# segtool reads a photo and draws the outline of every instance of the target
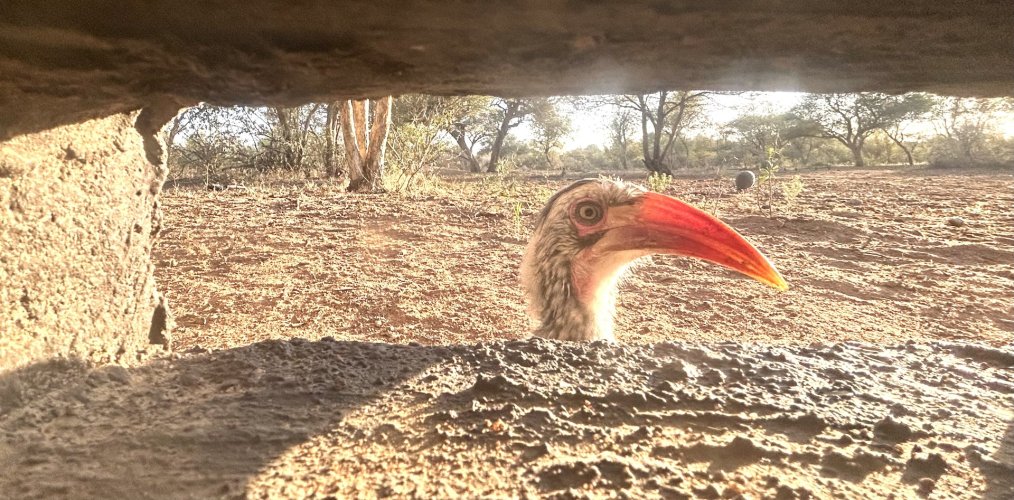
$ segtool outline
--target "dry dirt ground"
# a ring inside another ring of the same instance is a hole
[[[782,294],[713,266],[677,258],[658,258],[639,267],[621,287],[616,345],[531,341],[516,269],[536,211],[563,180],[459,177],[415,195],[345,196],[326,183],[292,183],[218,192],[179,188],[165,193],[166,226],[157,253],[158,279],[176,314],[176,353],[133,366],[92,367],[56,362],[8,375],[0,389],[0,497],[26,497],[506,497],[761,498],[850,497],[1014,498],[1014,175],[998,173],[954,174],[919,170],[802,174],[803,192],[791,200],[761,189],[733,195],[730,179],[679,179],[668,192],[714,212],[762,248],[793,287]]]

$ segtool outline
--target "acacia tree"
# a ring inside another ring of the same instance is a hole
[[[915,150],[922,142],[923,136],[911,128],[913,120],[903,120],[892,125],[882,129],[885,135],[905,154],[908,165],[915,166],[914,155]]]
[[[988,146],[990,136],[995,133],[994,125],[997,120],[997,113],[1014,111],[1014,100],[975,98],[950,98],[938,98],[933,109],[933,123],[939,135],[943,137],[947,151],[937,153],[936,157],[947,156],[951,159],[971,164],[992,161],[994,155]]]
[[[876,131],[891,129],[903,121],[922,115],[930,109],[931,101],[925,94],[892,95],[877,93],[865,93],[843,94],[810,94],[792,111],[799,120],[800,134],[810,136],[836,140],[847,148],[852,154],[854,166],[860,167],[865,166],[863,151],[865,141]]]
[[[615,104],[618,108],[631,110],[640,117],[642,152],[644,165],[649,171],[671,175],[672,173],[667,161],[674,145],[679,137],[691,126],[704,117],[705,112],[704,107],[711,92],[703,91],[660,91],[649,94],[623,95],[615,97]]]
[[[284,140],[274,109],[258,107],[222,107],[203,104],[186,110],[176,117],[163,132],[167,141],[170,172],[176,179],[197,175],[204,178],[205,182],[224,181],[231,177],[230,171],[261,171],[273,168],[293,168],[297,166],[307,167],[298,155],[289,156],[292,162],[288,164],[283,163]],[[300,146],[293,147],[291,151],[312,149],[314,134],[312,130],[316,122],[308,112],[312,106],[303,106],[290,110],[288,116],[311,117],[305,128],[299,124],[300,133],[289,136],[304,138]]]
[[[498,98],[493,100],[495,130],[493,134],[493,139],[489,149],[490,155],[486,169],[487,173],[495,173],[499,171],[499,162],[504,141],[511,130],[519,126],[534,113],[535,109],[545,99],[502,99]]]
[[[571,123],[569,117],[560,112],[557,101],[547,99],[537,101],[533,114],[533,122],[535,127],[534,142],[550,167],[555,168],[559,159],[554,160],[553,151],[563,147],[563,140],[571,131]]]
[[[180,145],[177,144],[177,140],[182,134],[189,133],[199,130],[198,124],[210,122],[215,112],[216,108],[202,103],[196,106],[184,109],[175,116],[161,131],[162,137],[167,149],[166,163],[171,168],[175,168],[176,164],[176,160],[180,153]]]
[[[478,157],[480,151],[493,137],[491,131],[492,114],[491,110],[493,98],[485,96],[452,97],[461,104],[454,107],[453,119],[446,126],[446,130],[458,146],[459,156],[466,164],[470,172],[478,173],[482,171],[483,167]]]
[[[268,137],[269,141],[268,147],[272,149],[281,166],[288,170],[296,170],[302,167],[315,115],[320,108],[321,104],[312,104],[305,107],[297,107],[293,108],[279,107],[269,108],[269,115],[273,119],[276,132]]]
[[[350,183],[347,190],[351,192],[376,192],[384,190],[381,183],[383,174],[384,158],[388,132],[391,121],[392,97],[388,96],[377,100],[346,100],[340,110],[341,128],[346,156],[349,167]]]
[[[727,125],[746,148],[748,154],[761,162],[765,161],[771,152],[780,156],[791,141],[798,137],[798,132],[791,116],[787,114],[770,114],[766,115],[751,114],[740,116]]]
[[[256,145],[251,145],[243,141],[239,134],[246,128],[235,125],[245,123],[249,115],[253,115],[252,108],[228,107],[218,107],[205,104],[201,104],[179,113],[163,131],[167,147],[167,163],[171,175],[177,179],[198,175],[207,184],[219,180],[219,176],[226,170],[250,163],[250,159],[257,157]]]
[[[445,97],[415,94],[398,97],[392,113],[392,129],[389,141],[390,152],[388,169],[395,168],[397,177],[398,189],[409,189],[417,176],[436,165],[440,159],[450,155],[449,146],[441,136],[446,132],[455,130],[455,124],[468,109],[477,107],[475,97]]]
[[[483,151],[488,152],[489,158],[485,166],[485,172],[498,173],[504,142],[511,131],[532,117],[536,109],[545,104],[546,98],[523,99],[515,98],[510,99],[485,97],[472,97],[469,105],[462,108],[460,117],[451,124],[448,132],[459,147],[462,158],[473,172],[481,172],[483,168],[478,158],[479,153]]]
[[[621,167],[625,170],[629,168],[630,146],[632,139],[635,116],[633,112],[629,109],[617,109],[613,115],[608,125],[608,130],[610,141],[609,151],[619,162]]]

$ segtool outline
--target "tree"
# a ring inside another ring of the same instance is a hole
[[[904,120],[882,129],[884,133],[896,146],[902,150],[906,157],[907,163],[912,167],[915,163],[914,156],[915,150],[920,144],[922,139],[922,135],[912,130],[912,120]]]
[[[629,158],[631,157],[630,146],[632,139],[635,116],[631,109],[619,108],[613,115],[608,125],[608,129],[610,141],[609,153],[618,161],[622,169],[626,170],[629,166]]]
[[[275,121],[276,132],[270,136],[270,144],[276,153],[276,157],[280,159],[281,166],[287,170],[296,170],[303,167],[303,162],[314,116],[320,108],[321,104],[311,104],[307,108],[299,107],[294,108],[278,107],[269,108],[269,114]]]
[[[163,131],[168,149],[167,160],[171,176],[175,179],[200,178],[206,183],[223,180],[221,176],[228,170],[258,166],[257,160],[261,155],[261,132],[269,133],[273,129],[268,122],[265,109],[238,107],[220,107],[202,104],[183,111]],[[250,140],[251,136],[258,140]]]
[[[563,140],[571,131],[571,124],[568,116],[560,112],[557,101],[549,99],[542,99],[537,101],[533,111],[534,135],[534,143],[542,154],[549,168],[555,168],[559,162],[553,156],[554,151],[563,147]]]
[[[990,139],[996,135],[995,126],[998,114],[1014,110],[1014,100],[962,98],[938,98],[933,108],[933,118],[934,126],[945,143],[933,154],[937,163],[963,162],[969,164],[994,162],[997,156],[989,146]]]
[[[523,99],[516,98],[510,99],[474,96],[469,98],[468,105],[461,108],[461,113],[451,126],[448,132],[455,141],[461,152],[460,156],[466,162],[470,171],[479,172],[483,170],[478,158],[479,152],[486,152],[490,155],[484,169],[490,173],[498,172],[504,142],[510,132],[532,116],[535,110],[544,104],[545,98]]]
[[[388,131],[391,121],[392,97],[388,96],[377,100],[346,100],[340,111],[341,128],[347,160],[349,165],[350,183],[347,190],[351,192],[376,192],[384,190],[381,184]],[[371,114],[371,104],[373,109]]]
[[[706,101],[711,92],[703,91],[660,91],[655,93],[617,96],[614,102],[617,107],[630,110],[640,117],[643,163],[649,171],[672,175],[667,162],[673,146],[684,131],[704,117]]]
[[[460,103],[454,107],[453,118],[447,125],[447,132],[454,140],[459,149],[459,157],[464,161],[470,172],[478,173],[482,171],[482,166],[478,157],[479,151],[492,138],[489,125],[492,121],[492,102],[493,98],[485,96],[452,97]]]
[[[445,97],[416,94],[401,96],[396,99],[392,114],[392,130],[389,142],[390,155],[388,169],[395,169],[397,189],[401,190],[410,188],[417,176],[429,169],[434,168],[439,160],[450,155],[449,146],[442,136],[447,130],[452,130],[455,122],[465,109],[472,105],[469,101],[471,97]]]
[[[749,155],[756,160],[752,163],[759,164],[766,160],[767,156],[773,151],[780,156],[792,140],[797,138],[799,133],[792,116],[787,114],[751,114],[741,116],[730,122],[728,126],[743,145]]]
[[[499,162],[504,141],[511,130],[522,124],[527,118],[533,114],[535,109],[545,99],[502,99],[498,98],[493,101],[494,110],[498,110],[493,115],[496,126],[489,152],[490,155],[486,170],[489,174],[499,172]]]
[[[166,164],[172,168],[175,163],[175,158],[178,154],[177,138],[186,131],[194,127],[194,123],[198,121],[205,120],[207,115],[211,112],[211,107],[203,104],[184,109],[175,116],[161,131],[162,137],[167,149],[167,153]]]
[[[863,151],[865,141],[876,131],[891,129],[903,121],[911,119],[926,113],[930,108],[932,101],[924,94],[891,95],[878,93],[858,93],[854,94],[815,94],[807,96],[793,111],[798,120],[798,134],[835,140],[848,148],[852,155],[854,165],[858,167],[865,166]]]

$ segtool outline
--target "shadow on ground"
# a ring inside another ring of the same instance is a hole
[[[806,494],[877,497],[900,491],[934,496],[1008,498],[1014,493],[1014,351],[954,343],[885,346],[851,343],[787,347],[730,343],[699,345],[669,343],[629,346],[551,342],[537,339],[466,346],[417,346],[325,341],[269,341],[229,350],[189,353],[133,369],[55,363],[3,375],[0,391],[0,492],[15,497],[227,497],[541,495],[604,493],[621,489],[633,495],[717,497],[742,493],[796,497]]]
[[[64,385],[26,397],[27,385],[42,379],[39,368],[30,368],[6,375],[0,386],[5,387],[1,427],[4,445],[0,457],[0,491],[19,497],[203,497],[242,494],[247,482],[263,467],[291,446],[340,426],[345,415],[405,382],[445,355],[442,348],[419,349],[407,346],[361,343],[292,341],[271,341],[212,353],[192,353],[175,360],[161,360],[139,369],[108,367],[89,371],[78,365],[62,364],[45,368]]]

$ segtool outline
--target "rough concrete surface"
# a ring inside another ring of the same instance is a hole
[[[0,371],[60,354],[109,361],[148,344],[150,336],[160,343],[167,343],[159,326],[151,327],[160,303],[152,275],[151,248],[160,223],[160,211],[157,200],[166,172],[147,160],[142,137],[135,128],[136,113],[117,115],[20,137],[0,144],[0,343]]]
[[[449,2],[387,0],[286,2],[277,0],[120,2],[107,0],[54,5],[33,0],[12,0],[0,4],[0,140],[24,132],[140,108],[158,99],[226,104],[293,104],[344,96],[373,96],[414,92],[450,94],[479,93],[506,95],[636,91],[663,87],[749,90],[878,91],[926,91],[963,95],[1011,95],[1014,91],[1014,13],[1009,0],[926,2],[922,0],[841,2],[835,0],[734,2],[695,1],[683,2],[650,1],[579,2],[564,0]]]
[[[735,343],[692,345],[673,343],[634,346],[531,340],[456,346],[420,346],[293,339],[211,352],[196,351],[131,370],[114,365],[91,370],[70,366],[48,368],[63,384],[34,394],[0,410],[0,493],[16,498],[204,498],[407,497],[436,498],[494,496],[506,497],[827,498],[1012,498],[1014,486],[1014,351],[941,342],[889,346],[852,343],[778,347]],[[31,372],[4,375],[9,399],[12,381]]]

